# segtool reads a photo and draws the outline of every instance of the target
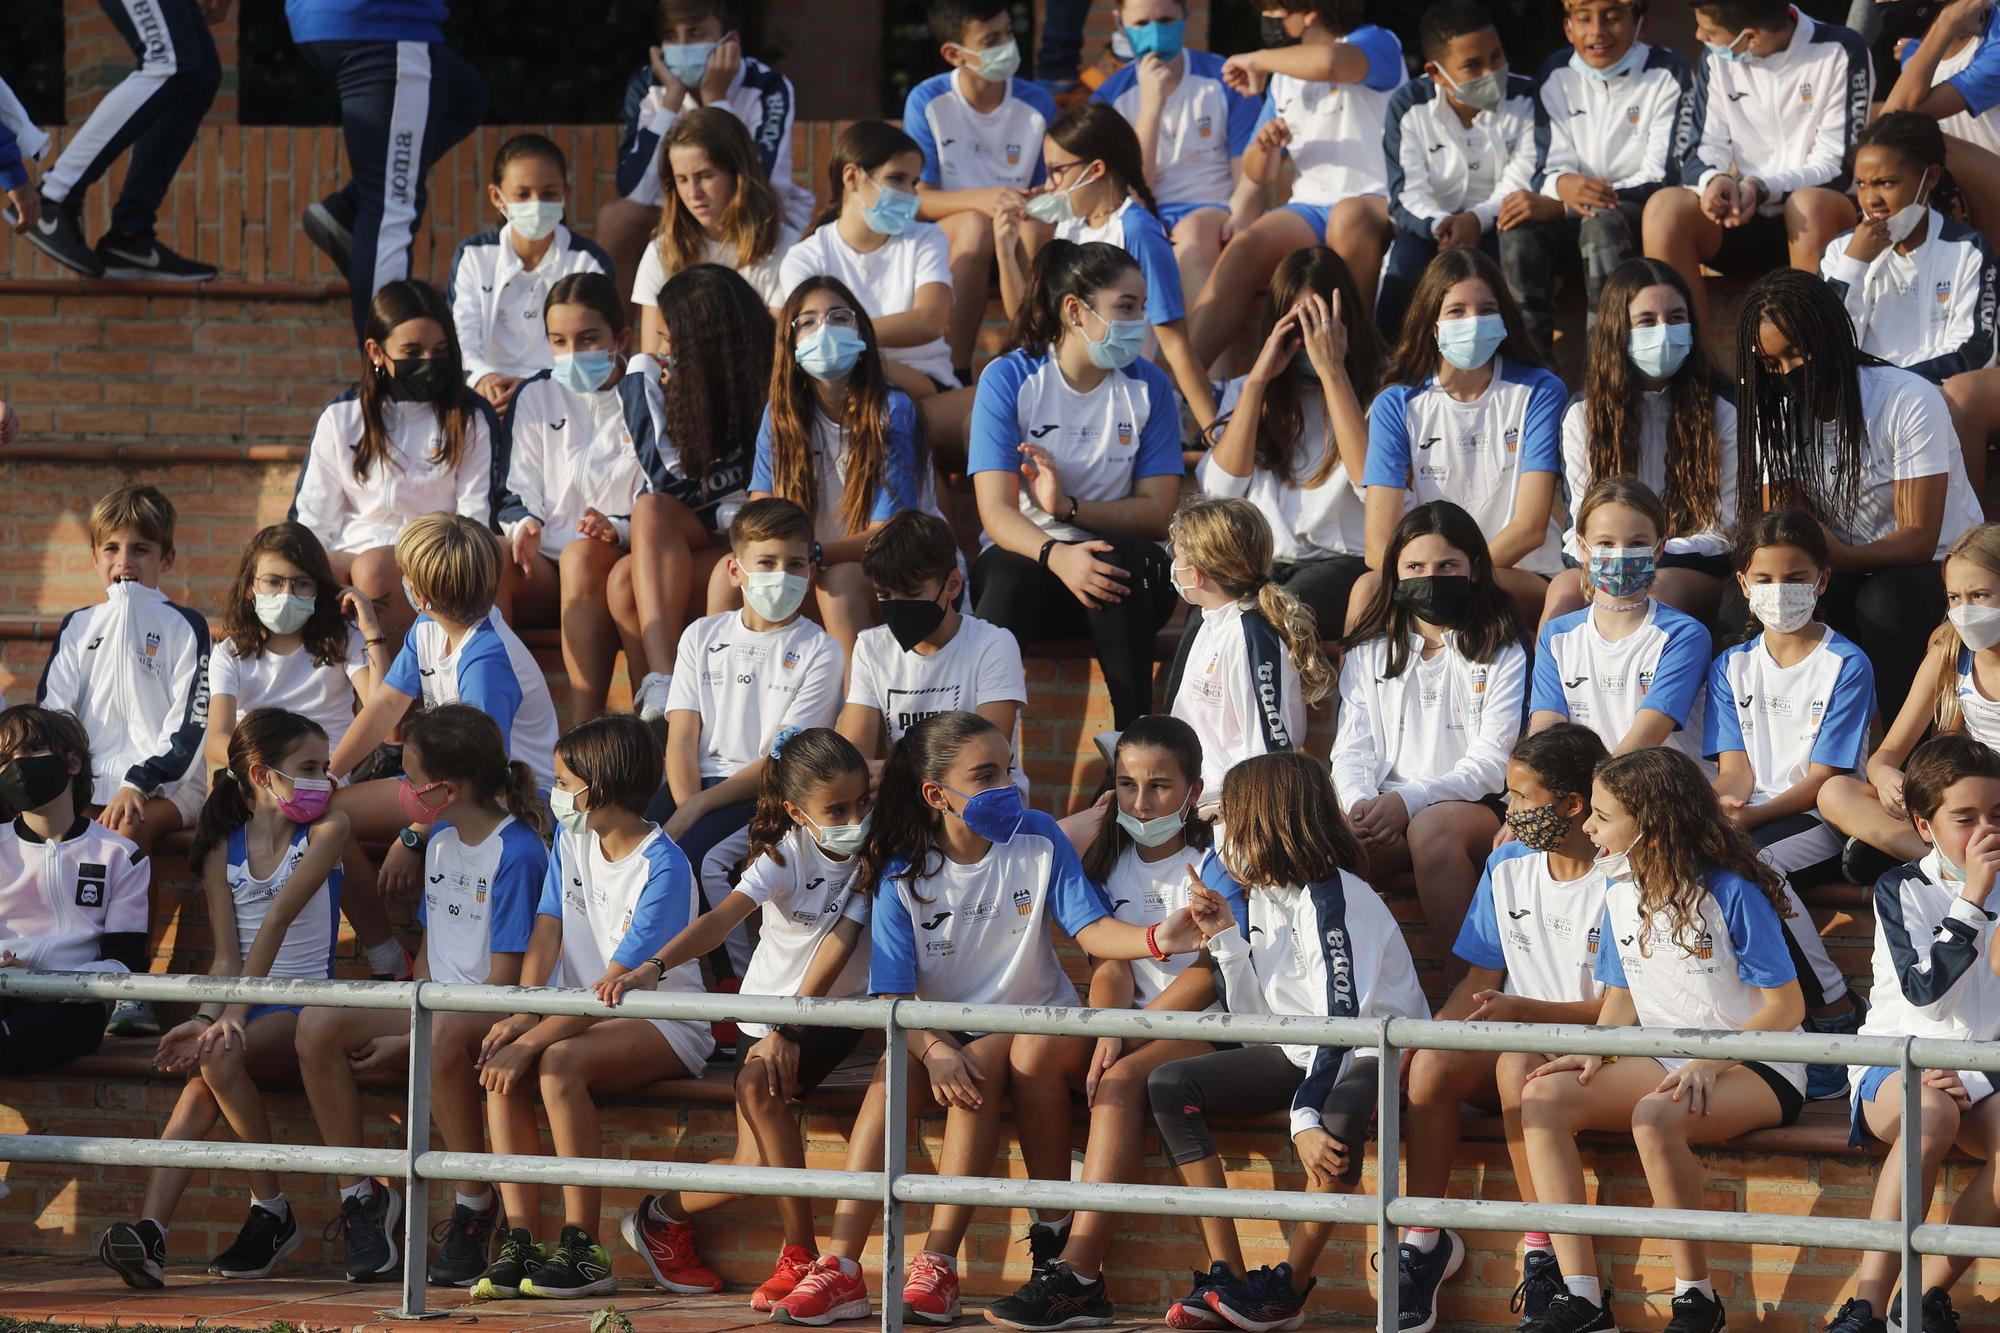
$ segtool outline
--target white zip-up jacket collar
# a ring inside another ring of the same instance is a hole
[[[543,316],[546,294],[560,279],[582,271],[613,275],[613,264],[604,250],[559,222],[549,248],[532,269],[525,268],[510,224],[471,236],[459,244],[452,261],[447,292],[468,385],[475,385],[488,374],[522,377],[552,365]]]

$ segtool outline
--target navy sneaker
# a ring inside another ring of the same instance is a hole
[[[1208,1292],[1207,1299],[1210,1308],[1234,1326],[1250,1333],[1268,1333],[1299,1328],[1302,1324],[1305,1303],[1317,1279],[1309,1279],[1304,1291],[1293,1291],[1291,1265],[1282,1262],[1274,1267],[1263,1267],[1249,1274],[1244,1282]]]
[[[1930,1288],[1925,1293],[1921,1304],[1922,1320],[1922,1333],[1959,1333],[1959,1318],[1944,1288]],[[1891,1297],[1886,1327],[1893,1333],[1901,1333],[1901,1298],[1899,1292]]]
[[[139,1290],[156,1290],[164,1287],[165,1237],[152,1220],[142,1220],[135,1224],[120,1222],[112,1224],[101,1236],[98,1251],[100,1260],[118,1274],[128,1287]]]
[[[1664,1333],[1722,1333],[1726,1326],[1723,1308],[1718,1300],[1697,1290],[1689,1290],[1674,1297],[1671,1306],[1673,1313]]]
[[[1030,1248],[1031,1272],[1041,1273],[1052,1263],[1060,1259],[1070,1234],[1068,1223],[1059,1229],[1036,1220],[1031,1225],[1025,1238]]]
[[[1518,1327],[1525,1328],[1545,1313],[1551,1301],[1566,1290],[1557,1258],[1552,1252],[1530,1249],[1524,1253],[1522,1266],[1523,1278],[1510,1299],[1510,1311],[1521,1316]]]
[[[1525,1333],[1616,1333],[1617,1327],[1609,1309],[1609,1295],[1607,1291],[1605,1305],[1599,1306],[1565,1289],[1552,1297],[1543,1313],[1537,1318],[1522,1326]]]
[[[260,1279],[268,1276],[278,1261],[296,1249],[303,1239],[293,1212],[288,1206],[283,1216],[253,1203],[246,1219],[233,1243],[212,1261],[209,1271],[213,1275],[234,1279]]]
[[[1813,1101],[1847,1097],[1849,1089],[1849,1071],[1846,1065],[1815,1065],[1807,1066],[1806,1098]],[[1807,1017],[1803,1026],[1806,1031],[1818,1034],[1839,1034],[1852,1035],[1858,1033],[1867,1013],[1866,1001],[1850,990],[1848,994],[1849,1006],[1843,1013],[1824,1018]]]
[[[97,244],[96,251],[104,277],[116,279],[200,283],[214,280],[218,274],[216,267],[178,254],[151,236],[129,237],[108,234]]]
[[[1459,1269],[1465,1256],[1465,1247],[1461,1237],[1448,1229],[1440,1231],[1437,1243],[1427,1252],[1407,1243],[1398,1246],[1398,1325],[1399,1333],[1428,1333],[1436,1324],[1435,1297],[1442,1283]]]
[[[1872,887],[1883,874],[1901,864],[1895,857],[1855,837],[1849,837],[1843,847],[1841,861],[1843,878],[1852,883]]]
[[[1831,1321],[1825,1326],[1824,1333],[1885,1333],[1885,1322],[1876,1317],[1870,1302],[1859,1298],[1851,1298],[1844,1303]]]
[[[1230,1271],[1226,1263],[1216,1261],[1206,1274],[1194,1272],[1190,1294],[1172,1303],[1167,1310],[1164,1322],[1168,1328],[1180,1330],[1226,1328],[1229,1323],[1209,1307],[1207,1297],[1210,1292],[1237,1284],[1239,1280]]]
[[[25,240],[61,265],[86,277],[96,278],[104,275],[103,263],[96,249],[88,243],[83,232],[78,208],[72,202],[52,203],[43,197],[38,221],[24,233]]]
[[[992,1303],[984,1312],[987,1322],[996,1326],[1039,1333],[1049,1330],[1107,1326],[1113,1322],[1116,1314],[1101,1276],[1086,1283],[1058,1259],[1054,1259],[1038,1269],[1029,1281],[1010,1296]]]

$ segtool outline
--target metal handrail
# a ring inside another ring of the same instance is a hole
[[[611,1011],[587,989],[504,987],[427,982],[370,982],[0,970],[0,997],[287,1004],[409,1011],[412,1024],[405,1148],[337,1149],[267,1144],[179,1143],[91,1136],[0,1135],[0,1161],[282,1170],[405,1177],[403,1319],[437,1318],[425,1309],[429,1180],[450,1179],[604,1187],[646,1187],[884,1202],[882,1329],[901,1333],[902,1205],[923,1203],[1372,1224],[1381,1254],[1393,1254],[1398,1226],[1445,1226],[1900,1251],[1904,1328],[1921,1327],[1920,1254],[2000,1258],[2000,1228],[1924,1224],[1919,1154],[1904,1154],[1902,1218],[1898,1222],[1573,1204],[1403,1198],[1399,1193],[1401,1106],[1397,1079],[1378,1080],[1378,1196],[1310,1195],[1289,1191],[908,1175],[906,1030],[917,1029],[1340,1046],[1371,1053],[1389,1071],[1407,1049],[1599,1054],[1894,1066],[1902,1073],[1904,1124],[1920,1123],[1920,1069],[2000,1071],[2000,1044],[1931,1038],[1801,1033],[1749,1033],[1562,1025],[974,1005],[913,1000],[829,999],[636,991]],[[750,1022],[883,1030],[887,1044],[885,1170],[857,1172],[431,1151],[429,1144],[431,1025],[437,1011]],[[1395,1283],[1378,1279],[1378,1329],[1397,1327]]]

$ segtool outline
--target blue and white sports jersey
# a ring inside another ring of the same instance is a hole
[[[1102,890],[1086,876],[1071,842],[1050,815],[1029,809],[1011,842],[992,845],[980,861],[964,866],[938,854],[936,873],[915,880],[903,877],[909,863],[901,859],[890,861],[877,885],[871,927],[872,951],[869,990],[878,995],[912,995],[925,1000],[1021,1005],[1075,1005],[1078,997],[1058,958],[1048,930],[1051,918],[1071,937],[1111,912]]]
[[[886,454],[882,477],[866,515],[866,523],[884,521],[904,509],[920,508],[935,513],[931,456],[919,443],[917,411],[911,399],[899,389],[889,388]],[[848,442],[845,426],[815,406],[811,431],[812,470],[817,489],[808,506],[814,518],[816,539],[824,543],[852,535],[840,520],[845,489]],[[767,407],[759,426],[749,489],[756,494],[775,494],[771,417]]]
[[[1204,854],[1191,847],[1154,861],[1142,860],[1137,844],[1128,844],[1114,863],[1104,887],[1112,916],[1121,922],[1141,928],[1159,924],[1192,901],[1187,866]],[[1198,953],[1175,954],[1163,962],[1147,958],[1130,961],[1134,987],[1132,1008],[1145,1008],[1199,957]],[[1240,886],[1224,875],[1216,887],[1228,898],[1234,916],[1241,921],[1246,911]]]
[[[742,977],[741,994],[798,996],[820,948],[842,919],[867,927],[872,911],[872,898],[855,886],[858,858],[837,859],[825,853],[805,827],[794,822],[778,842],[774,853],[763,854],[746,864],[732,891],[758,905],[760,925],[757,946]],[[856,941],[844,967],[820,994],[833,999],[864,995],[869,973],[869,941],[865,931]],[[740,1030],[753,1040],[769,1034],[768,1024],[740,1023]]]
[[[1179,267],[1170,238],[1161,220],[1134,199],[1128,198],[1101,226],[1091,227],[1083,217],[1074,217],[1056,225],[1056,238],[1079,243],[1104,242],[1122,248],[1138,262],[1146,285],[1145,320],[1155,326],[1183,318],[1185,310]]]
[[[1297,171],[1290,202],[1327,209],[1351,196],[1387,194],[1387,163],[1381,148],[1390,97],[1407,79],[1401,43],[1392,32],[1371,23],[1335,40],[1361,49],[1369,61],[1366,75],[1359,83],[1339,84],[1302,80],[1283,74],[1271,75],[1254,129],[1281,118],[1291,133],[1286,151]]]
[[[1642,204],[1655,190],[1678,181],[1677,133],[1692,133],[1694,109],[1693,72],[1684,58],[1667,48],[1639,42],[1642,56],[1636,67],[1607,80],[1578,72],[1569,65],[1575,49],[1567,46],[1555,52],[1542,67],[1536,93],[1542,112],[1540,130],[1547,135],[1540,188],[1547,197],[1559,198],[1558,181],[1567,173],[1608,182],[1624,202]]]
[[[1509,75],[1504,99],[1494,110],[1478,112],[1468,127],[1430,78],[1413,79],[1393,96],[1386,112],[1384,141],[1390,214],[1398,229],[1429,241],[1438,223],[1461,212],[1472,212],[1484,232],[1494,229],[1502,200],[1515,191],[1534,191],[1539,181],[1546,123],[1539,118],[1532,80],[1520,75]]]
[[[920,146],[924,160],[921,182],[936,189],[953,190],[999,187],[1022,190],[1041,185],[1046,177],[1042,156],[1043,135],[1059,114],[1051,94],[1038,83],[1014,77],[1000,106],[990,113],[977,110],[958,88],[959,70],[950,70],[917,83],[908,93],[902,119],[903,128]]]
[[[544,675],[534,657],[495,608],[453,648],[443,627],[426,614],[419,614],[383,683],[432,709],[446,703],[462,703],[480,709],[498,724],[511,758],[527,763],[544,792],[555,783],[553,751],[559,731],[556,716]]]
[[[274,978],[325,979],[332,975],[333,955],[338,942],[342,869],[337,863],[288,925],[266,975]],[[240,961],[246,959],[275,902],[307,852],[310,825],[296,825],[287,853],[270,873],[260,878],[251,872],[245,824],[227,834],[225,875],[234,905]]]
[[[445,0],[286,0],[285,12],[294,43],[322,41],[441,42],[448,9]]]
[[[967,473],[1020,471],[1019,443],[1031,440],[1053,455],[1069,494],[1081,500],[1106,501],[1131,497],[1136,481],[1150,476],[1182,476],[1178,403],[1166,373],[1145,359],[1123,370],[1110,372],[1087,394],[1072,387],[1052,354],[1022,349],[996,359],[981,373],[972,414]],[[1018,501],[1021,512],[1050,536],[1066,541],[1088,540],[1095,535],[1044,512],[1022,485]],[[982,549],[993,542],[982,532]]]
[[[1760,990],[1778,988],[1797,979],[1782,918],[1757,886],[1727,870],[1711,869],[1704,874],[1705,889],[1697,919],[1691,925],[1691,946],[1677,942],[1663,913],[1642,924],[1637,883],[1629,877],[1608,886],[1603,923],[1612,947],[1597,950],[1596,978],[1604,984],[1628,989],[1635,1005],[1638,1026],[1738,1031],[1764,1006]],[[1768,1065],[1803,1091],[1804,1065],[1772,1063]],[[1670,1071],[1687,1061],[1663,1058],[1659,1062]]]
[[[1836,237],[1821,255],[1821,275],[1843,302],[1854,325],[1859,349],[1936,382],[1992,364],[1995,348],[1996,286],[2000,286],[2000,272],[1984,238],[1975,229],[1926,209],[1923,240],[1905,255],[1892,246],[1865,263],[1848,255],[1854,232]]]
[[[463,842],[457,829],[447,822],[435,824],[425,850],[425,880],[416,918],[423,927],[431,980],[483,984],[488,980],[492,953],[526,953],[547,871],[548,850],[530,827],[508,816],[477,845]]]
[[[1874,886],[1875,936],[1870,1010],[1860,1031],[1867,1035],[1918,1036],[1988,1042],[2000,1040],[2000,981],[1989,964],[1994,945],[1995,913],[1962,898],[1963,882],[1949,877],[1935,848],[1918,862],[1892,868]]]
[[[1831,628],[1821,626],[1822,639],[1805,658],[1789,668],[1778,665],[1761,636],[1727,649],[1711,667],[1703,752],[1711,758],[1732,750],[1745,752],[1755,781],[1747,803],[1754,806],[1777,796],[1804,779],[1810,764],[1823,764],[1842,774],[1862,769],[1868,750],[1868,732],[1875,709],[1873,669],[1865,653]]]
[[[1561,881],[1552,875],[1548,855],[1511,840],[1490,855],[1452,952],[1469,965],[1505,972],[1504,993],[1547,1002],[1576,1002],[1599,998],[1604,987],[1595,975],[1596,957],[1603,945],[1602,925],[1608,881],[1595,866],[1577,880]]]
[[[1961,716],[1968,732],[1976,739],[1988,745],[2000,745],[2000,700],[1989,699],[1979,687],[1974,670],[1974,655],[1969,649],[1961,647],[1955,669],[1955,690]]]
[[[1562,473],[1560,422],[1567,394],[1560,380],[1546,370],[1516,365],[1496,354],[1488,389],[1472,402],[1460,402],[1428,378],[1420,386],[1390,385],[1379,392],[1369,407],[1369,453],[1363,480],[1368,487],[1406,488],[1415,504],[1447,499],[1467,510],[1490,540],[1512,520],[1520,478],[1530,472]],[[1542,546],[1516,563],[1518,568],[1549,576],[1560,570],[1559,526],[1552,509]]]
[[[1711,659],[1712,639],[1702,623],[1663,603],[1651,600],[1645,623],[1619,641],[1608,640],[1597,628],[1590,607],[1547,621],[1540,633],[1533,671],[1530,713],[1550,711],[1596,732],[1607,748],[1615,751],[1629,733],[1640,711],[1649,709],[1667,715],[1677,728],[1668,743],[1699,760],[1702,754],[1702,699]]]
[[[1213,52],[1185,49],[1177,59],[1180,78],[1161,106],[1152,193],[1163,205],[1205,203],[1228,207],[1233,189],[1232,163],[1243,155],[1256,131],[1262,103],[1229,88],[1220,77],[1225,58]],[[1136,127],[1139,121],[1141,94],[1137,79],[1138,61],[1126,63],[1097,89],[1091,100],[1109,104]]]

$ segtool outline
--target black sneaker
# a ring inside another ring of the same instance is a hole
[[[1697,1290],[1689,1290],[1674,1297],[1672,1301],[1672,1317],[1664,1333],[1720,1333],[1726,1326],[1723,1308],[1720,1301]]]
[[[164,1287],[165,1237],[156,1224],[148,1219],[135,1224],[120,1222],[109,1226],[100,1239],[98,1250],[100,1260],[118,1274],[127,1286],[139,1290],[156,1290]]]
[[[101,263],[103,276],[116,279],[200,283],[214,280],[219,272],[215,267],[181,256],[151,237],[132,238],[108,234],[97,244],[96,253]]]
[[[282,1218],[268,1209],[253,1204],[234,1242],[212,1261],[208,1271],[213,1275],[234,1279],[259,1279],[268,1276],[277,1262],[297,1248],[303,1238],[290,1207]]]
[[[303,229],[309,241],[327,255],[343,277],[349,276],[352,256],[352,219],[344,219],[339,215],[337,199],[318,201],[307,208],[302,218]]]
[[[553,1299],[570,1299],[615,1294],[618,1280],[612,1274],[611,1257],[605,1248],[595,1243],[583,1228],[565,1225],[555,1251],[540,1270],[521,1279],[518,1287],[520,1296]]]
[[[1274,1267],[1263,1267],[1249,1274],[1243,1283],[1230,1285],[1208,1294],[1209,1307],[1234,1326],[1250,1333],[1268,1333],[1299,1328],[1303,1321],[1303,1311],[1310,1292],[1316,1284],[1316,1278],[1309,1278],[1305,1291],[1293,1291],[1290,1264],[1282,1262]]]
[[[1165,1315],[1166,1326],[1173,1329],[1207,1329],[1228,1327],[1227,1321],[1208,1306],[1207,1297],[1210,1292],[1236,1284],[1239,1280],[1231,1272],[1226,1263],[1216,1261],[1206,1274],[1198,1272],[1192,1274],[1192,1287],[1189,1295],[1171,1303]]]
[[[1609,1292],[1602,1307],[1566,1289],[1552,1297],[1541,1316],[1522,1326],[1523,1333],[1616,1333],[1616,1325],[1609,1308]]]
[[[103,263],[96,250],[88,243],[82,230],[79,213],[68,203],[56,204],[43,198],[39,220],[24,235],[30,243],[61,265],[85,276],[95,278],[104,276]]]
[[[351,1196],[342,1201],[341,1212],[326,1229],[325,1236],[330,1240],[340,1236],[345,1249],[344,1272],[349,1282],[366,1282],[393,1279],[396,1275],[399,1253],[393,1232],[401,1217],[401,1199],[397,1192],[380,1181],[372,1181],[366,1196]]]
[[[1448,1229],[1440,1231],[1437,1244],[1427,1252],[1405,1242],[1398,1247],[1399,1274],[1398,1333],[1428,1333],[1436,1324],[1435,1298],[1442,1283],[1459,1269],[1465,1256],[1465,1247],[1461,1237]]]
[[[1032,1223],[1025,1239],[1029,1246],[1032,1272],[1039,1273],[1061,1257],[1069,1236],[1069,1228],[1066,1224],[1062,1229],[1037,1221]]]
[[[986,1307],[985,1316],[990,1324],[1013,1329],[1035,1331],[1107,1326],[1114,1321],[1115,1313],[1102,1276],[1086,1283],[1057,1258],[1039,1266],[1033,1277],[1013,1294]]]
[[[1886,1333],[1884,1320],[1875,1316],[1872,1306],[1868,1301],[1857,1298],[1849,1298],[1840,1308],[1834,1317],[1825,1327],[1824,1333]]]
[[[1523,1278],[1510,1299],[1510,1311],[1521,1316],[1518,1327],[1523,1328],[1542,1316],[1555,1296],[1565,1291],[1559,1262],[1552,1252],[1530,1249],[1524,1253],[1522,1265]]]
[[[1944,1288],[1930,1288],[1925,1293],[1921,1304],[1922,1320],[1922,1333],[1959,1333],[1959,1318]],[[1893,1333],[1901,1333],[1901,1305],[1900,1292],[1890,1299],[1887,1327]]]
[[[1895,857],[1855,837],[1848,837],[1841,855],[1842,876],[1849,882],[1871,888],[1883,874],[1901,864]]]
[[[487,1271],[492,1238],[499,1218],[499,1202],[496,1194],[482,1211],[455,1204],[451,1215],[432,1230],[432,1239],[440,1243],[439,1252],[429,1266],[427,1280],[432,1286],[469,1287]]]
[[[500,1232],[500,1252],[493,1262],[471,1285],[473,1299],[479,1301],[519,1297],[522,1279],[540,1272],[548,1259],[545,1248],[535,1243],[529,1231],[522,1227]]]

